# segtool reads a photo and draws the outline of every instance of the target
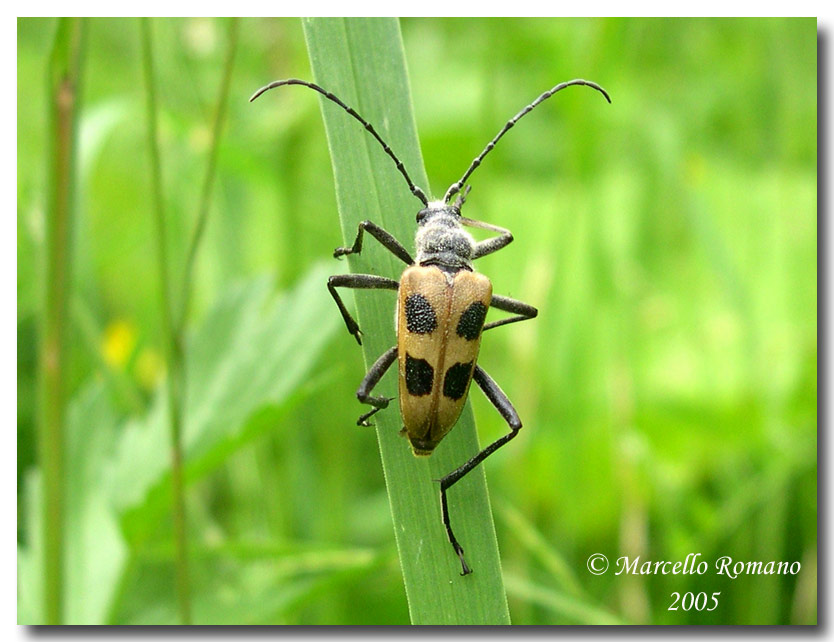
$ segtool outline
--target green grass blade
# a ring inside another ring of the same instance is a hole
[[[398,435],[402,423],[395,405],[374,416],[411,619],[414,624],[509,624],[509,616],[483,466],[476,469],[449,491],[451,521],[474,573],[461,578],[459,562],[448,541],[441,521],[438,479],[467,460],[479,450],[472,412],[468,405],[459,423],[430,458],[414,458],[406,441]],[[429,193],[416,132],[400,32],[398,22],[388,19],[311,19],[303,22],[315,81],[337,95],[371,122],[404,164],[413,181]],[[359,221],[369,218],[384,227],[411,249],[416,215],[421,205],[378,143],[352,118],[332,102],[323,100],[322,108],[331,154],[343,234],[347,242],[353,242]],[[392,323],[395,301],[391,292],[356,292],[358,321],[364,333],[364,358],[367,366],[396,342]],[[359,257],[350,257],[351,270],[397,278],[405,266],[370,238]],[[395,369],[391,370],[377,387],[380,394],[396,396]],[[358,416],[363,409],[351,399],[343,402],[352,404]],[[354,341],[345,332],[344,341]]]
[[[592,625],[625,625],[629,623],[592,604],[585,600],[548,587],[542,586],[508,573],[506,580],[509,591],[514,597],[545,608],[561,618],[565,618],[567,624]]]

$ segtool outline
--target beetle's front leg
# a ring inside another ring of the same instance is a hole
[[[358,254],[361,252],[363,240],[363,233],[366,231],[379,241],[382,245],[398,258],[409,265],[413,264],[413,259],[408,252],[399,241],[383,228],[368,220],[359,223],[356,237],[354,243],[351,247],[341,247],[334,249],[334,258],[339,258],[342,256],[350,254]]]
[[[367,420],[375,413],[387,407],[389,403],[393,398],[378,396],[372,396],[370,393],[380,380],[385,373],[396,359],[397,355],[397,346],[394,346],[388,350],[374,363],[366,374],[358,389],[356,394],[359,401],[366,404],[373,406],[373,410],[360,416],[357,421],[357,425],[366,426],[372,426]]]
[[[354,336],[357,341],[361,346],[361,332],[357,323],[347,309],[335,288],[340,287],[345,287],[357,289],[382,289],[397,290],[400,285],[397,281],[376,275],[360,274],[342,274],[329,277],[327,285],[329,291],[337,305],[349,332]]]
[[[471,259],[474,260],[495,252],[505,247],[513,241],[512,233],[507,229],[484,222],[462,217],[460,222],[464,225],[497,232],[499,236],[487,239],[476,243]]]

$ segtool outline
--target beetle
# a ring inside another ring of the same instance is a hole
[[[424,205],[416,214],[415,258],[394,236],[368,219],[359,223],[353,246],[335,248],[334,258],[360,253],[366,231],[407,266],[399,281],[372,274],[345,274],[330,276],[327,285],[349,332],[361,346],[361,331],[335,288],[396,290],[398,294],[396,318],[397,344],[381,355],[367,372],[356,393],[359,401],[372,407],[358,418],[357,425],[370,426],[369,418],[387,407],[393,398],[372,395],[372,391],[394,362],[398,362],[400,411],[404,426],[401,433],[409,439],[414,456],[429,456],[454,426],[462,412],[472,380],[479,386],[509,426],[511,430],[440,480],[441,512],[447,536],[461,564],[462,576],[472,572],[451,527],[446,491],[517,434],[523,424],[507,395],[476,362],[483,332],[496,327],[533,318],[539,313],[535,307],[515,299],[493,294],[490,279],[474,271],[471,262],[506,247],[514,239],[509,229],[461,216],[461,210],[471,187],[466,181],[510,128],[545,100],[569,86],[582,85],[597,90],[611,103],[608,93],[596,83],[581,79],[563,82],[546,91],[510,119],[470,165],[461,178],[449,187],[443,199],[430,201],[423,190],[413,183],[403,164],[370,123],[337,96],[313,82],[292,78],[272,82],[255,92],[250,102],[272,89],[295,84],[315,91],[340,107],[365,127],[395,164],[413,194]],[[498,234],[478,243],[463,227],[479,228]],[[508,317],[484,323],[489,307],[513,314]]]

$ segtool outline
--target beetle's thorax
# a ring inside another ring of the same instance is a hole
[[[436,265],[449,271],[456,272],[462,269],[472,270],[471,259],[474,249],[475,242],[471,235],[464,230],[460,222],[461,215],[458,208],[440,201],[433,201],[417,214],[418,228],[415,241],[417,257],[416,262],[421,265]]]

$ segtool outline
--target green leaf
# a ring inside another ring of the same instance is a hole
[[[307,380],[338,323],[324,283],[331,270],[322,263],[311,270],[292,292],[275,294],[271,279],[261,278],[231,287],[208,314],[189,342],[186,356],[189,372],[184,438],[186,477],[190,482],[206,474],[259,434],[277,427],[277,418],[308,391]],[[100,624],[106,622],[127,571],[128,547],[135,551],[157,527],[171,503],[166,387],[162,384],[146,417],[131,419],[120,429],[104,384],[95,381],[74,398],[67,411],[67,516],[65,621],[72,624]],[[43,619],[40,596],[43,564],[40,535],[42,491],[41,477],[38,471],[27,478],[24,497],[27,544],[19,549],[19,623],[42,623]]]
[[[411,619],[414,624],[508,624],[509,616],[483,467],[478,467],[448,492],[451,520],[474,573],[461,578],[460,565],[441,522],[438,479],[464,463],[479,450],[472,413],[468,404],[458,424],[430,458],[414,458],[407,442],[397,436],[402,423],[395,407],[374,415]],[[303,23],[316,82],[337,95],[371,122],[404,164],[414,182],[429,192],[416,133],[399,25],[392,19],[310,19]],[[422,205],[412,194],[390,158],[362,126],[332,102],[322,99],[322,108],[332,160],[342,229],[346,243],[352,243],[359,222],[367,218],[381,225],[408,247],[415,230],[415,215]],[[390,292],[356,291],[357,319],[364,333],[364,355],[366,367],[396,342],[393,329],[394,299]],[[405,266],[371,239],[366,241],[361,256],[350,256],[351,271],[397,278]],[[395,367],[380,381],[379,394],[395,397]]]
[[[195,578],[193,596],[194,619],[202,625],[259,625],[294,624],[293,613],[301,605],[336,584],[350,581],[376,570],[388,557],[366,548],[333,549],[318,545],[315,549],[308,545],[303,547],[259,541],[230,541],[216,547],[191,546]],[[174,623],[178,620],[175,606],[163,591],[150,591],[145,594],[149,600],[130,604],[130,611],[125,614],[125,623],[132,625],[154,625]],[[159,557],[160,563],[167,564],[173,553],[168,546]],[[142,583],[141,577],[134,577],[133,582]]]
[[[320,263],[289,293],[274,297],[271,278],[262,278],[232,287],[221,299],[189,342],[187,388],[183,435],[186,479],[191,481],[204,474],[257,435],[273,426],[274,422],[249,421],[254,412],[265,405],[288,407],[306,381],[326,342],[337,327],[338,315],[334,315],[325,284],[331,269]],[[125,516],[125,524],[131,539],[147,536],[170,500],[170,476],[167,458],[159,454],[166,452],[168,422],[166,390],[161,388],[146,418],[132,420],[125,429],[117,449],[111,475],[115,502]]]

